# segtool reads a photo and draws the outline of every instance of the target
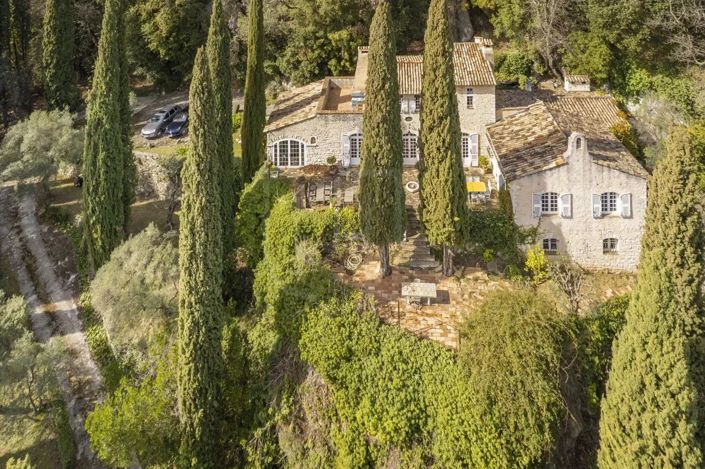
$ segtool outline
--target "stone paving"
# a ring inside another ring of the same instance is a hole
[[[337,272],[342,280],[370,295],[374,296],[377,302],[377,311],[381,319],[386,323],[399,326],[420,337],[432,339],[450,348],[457,348],[459,341],[458,328],[466,314],[475,309],[490,292],[503,288],[511,288],[511,284],[506,280],[498,278],[490,278],[483,270],[466,268],[455,276],[445,278],[440,272],[408,269],[394,266],[389,277],[380,280],[377,275],[378,263],[376,258],[368,258],[353,274]],[[406,299],[400,296],[402,282],[412,282],[417,279],[436,284],[438,296],[430,305],[425,305],[420,308],[407,304]]]

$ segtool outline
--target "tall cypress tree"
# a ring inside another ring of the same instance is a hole
[[[390,274],[389,255],[389,244],[402,239],[406,224],[405,203],[405,196],[402,185],[402,158],[401,143],[402,137],[399,110],[399,93],[397,76],[394,29],[391,16],[391,7],[388,0],[379,0],[370,28],[369,63],[369,72],[366,83],[363,125],[362,161],[360,172],[360,214],[362,231],[369,241],[378,246],[380,259],[380,275],[384,277]]]
[[[215,127],[217,147],[221,168],[220,172],[222,192],[221,194],[223,230],[223,247],[224,257],[227,261],[226,267],[231,264],[230,257],[234,248],[235,210],[236,183],[234,170],[233,153],[232,124],[232,84],[229,51],[230,36],[225,21],[221,1],[215,0],[213,5],[207,42],[206,46],[213,90],[215,101]]]
[[[264,47],[263,14],[262,0],[250,0],[248,7],[248,28],[247,61],[244,104],[244,111],[241,134],[243,158],[242,165],[243,184],[251,181],[265,157],[263,129],[264,131],[266,108],[264,82]]]
[[[460,141],[461,137],[453,67],[453,45],[451,41],[446,0],[431,0],[425,35],[425,47],[423,57],[422,93],[423,101],[420,117],[421,128],[420,133],[421,164],[420,177],[421,218],[430,243],[443,246],[443,273],[448,276],[452,274],[452,254],[448,246],[458,246],[462,241],[462,222],[467,216],[467,200],[461,156]]]
[[[204,49],[200,47],[196,56],[189,96],[191,118],[189,152],[182,171],[182,202],[180,220],[179,256],[180,272],[178,336],[179,365],[178,372],[178,403],[182,434],[181,453],[187,466],[202,468],[218,467],[222,461],[219,454],[221,389],[223,374],[223,365],[220,341],[223,322],[222,285],[222,221],[220,176],[221,164],[217,150],[215,115],[215,101],[210,83],[208,61]]]
[[[126,169],[131,163],[131,151],[124,131],[129,125],[127,93],[126,61],[124,47],[124,0],[106,0],[92,87],[88,103],[86,131],[83,159],[83,205],[85,216],[85,238],[92,267],[96,270],[108,259],[112,250],[122,241],[129,216],[126,198],[130,181]]]
[[[613,347],[613,359],[601,412],[598,464],[602,468],[643,467],[702,467],[704,461],[698,432],[705,414],[702,410],[702,375],[701,350],[703,335],[701,286],[704,280],[703,261],[704,238],[702,208],[703,193],[699,188],[697,159],[690,150],[687,132],[683,129],[674,129],[667,145],[667,154],[659,164],[650,181],[640,268],[636,289],[627,312],[626,322]]]
[[[135,199],[135,188],[137,180],[137,176],[132,144],[132,139],[131,118],[132,114],[129,102],[129,68],[127,58],[127,52],[126,15],[124,14],[119,17],[119,56],[120,70],[119,75],[120,81],[120,85],[117,90],[120,109],[120,127],[123,144],[120,149],[123,151],[123,171],[124,169],[122,198],[125,217],[124,215],[123,230],[127,233],[130,216],[130,208]]]
[[[50,109],[60,109],[67,108],[75,110],[78,104],[79,95],[77,84],[77,75],[73,65],[74,55],[74,49],[73,4],[71,0],[46,0],[43,24],[43,62],[45,77],[44,85],[46,98]]]

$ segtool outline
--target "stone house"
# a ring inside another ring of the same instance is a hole
[[[360,46],[354,77],[330,77],[281,94],[269,115],[265,129],[268,155],[273,164],[282,169],[317,164],[339,164],[345,167],[359,166],[362,135],[362,118],[364,106],[364,94],[368,62],[368,49]],[[478,166],[480,154],[489,155],[485,127],[495,122],[495,80],[493,72],[493,53],[491,40],[476,37],[474,42],[455,43],[453,55],[456,87],[462,136],[461,144],[464,166],[469,167]],[[400,108],[403,139],[404,166],[414,166],[418,160],[419,113],[423,102],[421,87],[423,55],[401,55],[396,57],[400,96]]]
[[[492,153],[492,162],[498,187],[509,189],[516,222],[523,226],[537,226],[539,230],[539,244],[548,255],[565,254],[585,268],[630,271],[635,270],[639,259],[646,204],[648,173],[612,133],[612,126],[625,119],[613,99],[607,96],[569,94],[533,104],[523,110],[487,127]]]

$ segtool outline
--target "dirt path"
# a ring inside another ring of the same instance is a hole
[[[78,310],[72,294],[57,275],[52,261],[42,237],[43,229],[36,218],[36,206],[34,196],[29,193],[22,195],[19,203],[13,189],[0,187],[0,248],[12,266],[21,291],[29,306],[31,323],[36,337],[39,341],[61,340],[66,351],[65,362],[56,367],[58,380],[67,408],[77,447],[78,467],[98,468],[103,466],[91,450],[84,425],[86,416],[100,397],[102,379],[88,348]]]

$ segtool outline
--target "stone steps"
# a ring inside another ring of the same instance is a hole
[[[425,235],[421,230],[421,225],[414,207],[407,206],[407,239],[394,249],[392,264],[400,267],[404,267],[412,269],[434,269],[440,266],[431,253],[429,244]]]

